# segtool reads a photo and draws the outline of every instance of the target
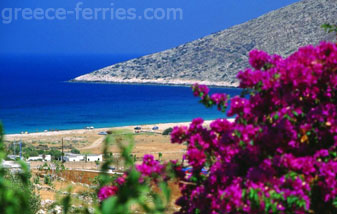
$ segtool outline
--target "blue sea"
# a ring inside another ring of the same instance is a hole
[[[222,113],[218,112],[216,108],[208,109],[198,103],[199,99],[193,96],[190,87],[176,86],[141,85],[70,83],[66,81],[78,76],[109,65],[136,57],[137,56],[110,56],[98,55],[90,56],[86,55],[76,56],[28,56],[23,55],[17,56],[0,56],[0,119],[4,126],[6,133],[19,133],[23,131],[34,132],[40,132],[46,130],[53,130],[80,129],[88,126],[101,127],[112,127],[128,125],[149,124],[190,121],[194,118],[199,117],[206,119],[214,119],[226,116]],[[240,94],[240,89],[212,88],[210,92],[223,92],[232,95]]]

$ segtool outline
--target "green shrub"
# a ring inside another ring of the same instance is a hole
[[[33,181],[35,185],[36,184],[40,184],[40,177],[39,176],[35,176]]]
[[[164,130],[162,134],[163,135],[170,135],[173,129],[174,128],[168,128]]]
[[[76,154],[80,154],[80,151],[78,149],[74,148],[72,150],[71,148],[71,153]]]
[[[52,180],[51,175],[45,175],[44,178],[44,184],[48,185],[52,185]]]
[[[34,188],[30,180],[31,176],[29,172],[28,168],[24,162],[18,162],[21,166],[21,171],[16,173],[8,171],[0,166],[0,214],[33,214],[37,213],[40,208],[40,197],[35,193]],[[0,126],[0,161],[1,163],[5,156],[3,140],[3,131],[1,123]]]
[[[47,153],[50,155],[51,155],[53,160],[60,160],[62,155],[62,152],[58,150],[54,149],[53,149]]]

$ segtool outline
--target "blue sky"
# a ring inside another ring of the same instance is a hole
[[[97,54],[120,55],[143,55],[168,49],[244,22],[257,17],[265,13],[298,1],[292,0],[212,0],[208,1],[202,0],[88,0],[79,1],[69,0],[0,0],[0,7],[0,54],[45,54],[49,55],[58,54],[66,55],[71,54]],[[182,19],[174,20],[148,20],[142,19],[124,20],[105,18],[99,13],[96,20],[85,20],[82,13],[78,21],[73,14],[59,20],[45,20],[47,18],[24,20],[21,12],[16,13],[18,20],[14,20],[14,8],[31,9],[41,8],[44,12],[49,8],[63,8],[68,11],[74,11],[76,6],[81,1],[81,12],[85,8],[107,8],[116,10],[121,8],[127,10],[133,7],[136,11],[137,17],[143,15],[146,8],[160,8],[164,11],[168,8],[180,8],[183,13]],[[12,19],[10,23],[4,23],[11,13]]]

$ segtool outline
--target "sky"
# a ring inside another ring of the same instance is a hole
[[[105,54],[110,55],[144,55],[168,49],[219,31],[255,18],[268,12],[288,5],[298,1],[293,0],[195,0],[62,0],[0,0],[0,55],[57,55]],[[175,19],[171,9],[175,9],[176,13]]]

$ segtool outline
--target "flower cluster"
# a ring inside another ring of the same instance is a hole
[[[250,92],[249,97],[239,96],[232,98],[228,116],[236,116],[235,121],[231,122],[225,119],[219,119],[212,122],[209,128],[204,127],[202,119],[194,119],[189,127],[175,127],[170,140],[174,143],[188,142],[187,150],[185,157],[192,168],[192,176],[187,177],[181,176],[181,198],[176,202],[181,208],[178,213],[300,213],[337,213],[337,67],[337,44],[322,42],[318,47],[310,46],[301,48],[294,54],[285,59],[275,55],[271,56],[264,52],[255,50],[250,53],[250,63],[253,68],[239,72],[240,87]],[[203,103],[207,106],[215,105],[228,100],[226,95],[209,95],[208,87],[197,85],[193,86],[194,95],[201,97]],[[204,169],[208,170],[207,175],[199,173]]]
[[[252,68],[239,72],[240,87],[249,92],[249,98],[245,95],[234,97],[230,100],[231,104],[227,116],[235,116],[235,120],[219,119],[212,122],[209,127],[204,126],[204,121],[200,118],[194,119],[189,126],[174,127],[171,136],[172,143],[187,143],[187,150],[184,156],[191,168],[191,173],[187,177],[181,165],[173,162],[171,169],[179,179],[181,196],[175,203],[181,208],[176,214],[220,213],[337,213],[337,44],[322,42],[318,47],[310,46],[301,48],[294,54],[285,59],[277,55],[271,56],[264,52],[255,50],[250,53],[250,63]],[[147,178],[155,181],[158,179],[167,180],[168,164],[162,164],[151,156],[146,155],[141,165],[135,167],[141,173],[140,182]],[[206,86],[196,84],[192,87],[194,95],[200,97],[202,103],[207,107],[216,106],[225,113],[229,97],[224,94],[209,95],[209,90]],[[99,193],[102,199],[115,193],[116,188],[107,187]],[[123,177],[118,182],[123,183]]]
[[[168,175],[167,171],[170,170],[177,171],[173,174],[180,173],[183,177],[185,173],[182,173],[180,168],[176,161],[172,161],[168,163],[160,163],[160,161],[154,159],[153,155],[144,155],[142,164],[135,165],[134,169],[139,175],[139,179],[135,180],[139,184],[147,185],[147,182],[154,183],[158,183],[162,181],[168,181],[172,176]],[[120,189],[125,190],[125,186],[133,182],[128,179],[132,170],[133,169],[128,169],[123,175],[119,177],[114,180],[114,185],[108,186],[104,186],[98,190],[98,198],[102,201],[110,197],[118,194]],[[175,170],[176,167],[179,170]]]
[[[99,200],[103,201],[104,200],[112,196],[116,195],[117,191],[118,191],[118,187],[116,186],[105,186],[103,187],[99,190],[98,195]]]
[[[152,155],[144,155],[142,164],[136,166],[136,168],[141,174],[142,175],[141,180],[143,180],[145,176],[146,177],[152,177],[154,178],[160,176],[164,176],[165,168],[166,167],[165,164],[161,164],[157,159],[156,161]]]
[[[201,103],[202,103],[207,107],[211,107],[214,105],[216,105],[218,109],[218,110],[223,112],[226,110],[227,106],[228,96],[225,94],[223,94],[217,93],[210,96],[209,95],[209,90],[207,86],[205,85],[200,85],[196,83],[192,87],[193,92],[194,96],[200,97],[201,99]]]

